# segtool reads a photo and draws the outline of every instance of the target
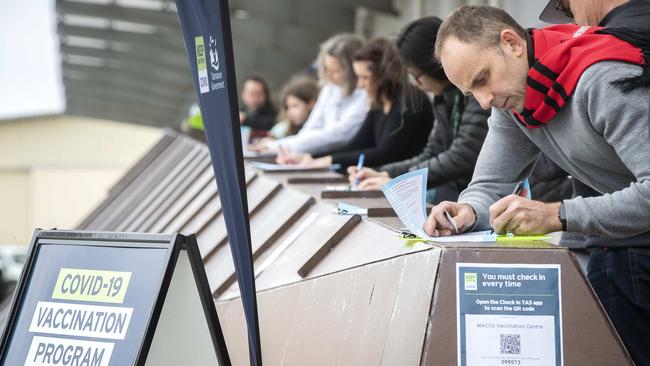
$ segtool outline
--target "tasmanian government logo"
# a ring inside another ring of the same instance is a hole
[[[210,35],[209,44],[210,64],[214,71],[219,71],[219,59],[218,54],[216,48],[216,40],[211,36]]]
[[[477,289],[477,273],[464,273],[464,287],[465,291],[476,291]]]
[[[225,88],[225,82],[223,81],[223,77],[222,72],[219,71],[220,67],[218,52],[217,43],[215,37],[209,36],[209,50],[211,70],[210,75],[211,79],[210,88],[212,90],[222,89]]]

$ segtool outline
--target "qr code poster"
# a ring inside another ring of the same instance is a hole
[[[511,354],[516,355],[521,354],[521,334],[500,334],[500,345],[501,349],[500,354]]]
[[[461,264],[457,265],[458,365],[467,366],[495,366],[511,365],[536,366],[563,365],[562,356],[562,337],[559,265]]]

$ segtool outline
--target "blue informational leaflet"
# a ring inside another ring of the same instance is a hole
[[[396,213],[404,225],[410,232],[427,241],[438,242],[495,242],[497,237],[492,230],[488,230],[441,237],[432,237],[426,234],[424,230],[424,225],[427,219],[426,199],[426,195],[428,168],[423,168],[399,176],[389,181],[382,187],[382,191]]]
[[[536,264],[507,264],[457,263],[457,309],[458,365],[465,366],[496,366],[509,365],[536,366],[563,365],[561,303],[560,266],[555,264],[542,265]]]

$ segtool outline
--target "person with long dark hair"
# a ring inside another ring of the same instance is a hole
[[[490,113],[481,109],[479,104],[470,96],[466,96],[449,82],[440,64],[433,56],[436,33],[443,20],[432,16],[419,19],[405,26],[400,33],[396,44],[413,82],[420,90],[434,94],[433,108],[435,119],[435,125],[429,136],[426,146],[416,155],[404,160],[381,166],[377,170],[365,168],[358,172],[356,166],[351,166],[348,170],[350,181],[354,182],[357,178],[361,180],[358,189],[378,189],[390,179],[409,171],[428,167],[428,201],[438,202],[445,199],[450,200],[456,199],[460,191],[466,187],[471,178],[477,158],[487,132],[487,119]]]
[[[295,154],[277,157],[279,163],[297,163],[309,166],[328,166],[332,164],[339,164],[343,167],[355,165],[361,154],[365,154],[365,163],[370,166],[377,166],[400,160],[413,155],[423,148],[432,126],[433,115],[430,102],[424,93],[406,83],[405,70],[395,46],[392,42],[384,38],[375,38],[367,43],[354,54],[353,68],[358,80],[358,88],[365,90],[369,97],[371,109],[360,129],[346,145],[326,155]]]

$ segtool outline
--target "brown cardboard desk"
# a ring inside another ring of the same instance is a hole
[[[377,218],[382,224],[364,217],[339,215],[334,212],[339,200],[367,208],[386,208],[385,197],[322,199],[321,192],[327,185],[344,180],[334,172],[290,172],[269,174],[247,167],[247,189],[264,361],[266,365],[456,365],[456,263],[557,264],[561,267],[562,320],[564,365],[630,365],[628,357],[570,251],[546,243],[482,244],[431,244],[404,241],[393,229],[400,227],[399,219],[390,216]],[[105,201],[83,221],[79,229],[115,231],[119,228],[165,233],[179,230],[184,234],[196,233],[233,365],[249,364],[244,320],[217,188],[207,161],[207,148],[204,143],[169,130],[164,137],[114,187]],[[325,183],[313,182],[317,177],[325,177]]]

